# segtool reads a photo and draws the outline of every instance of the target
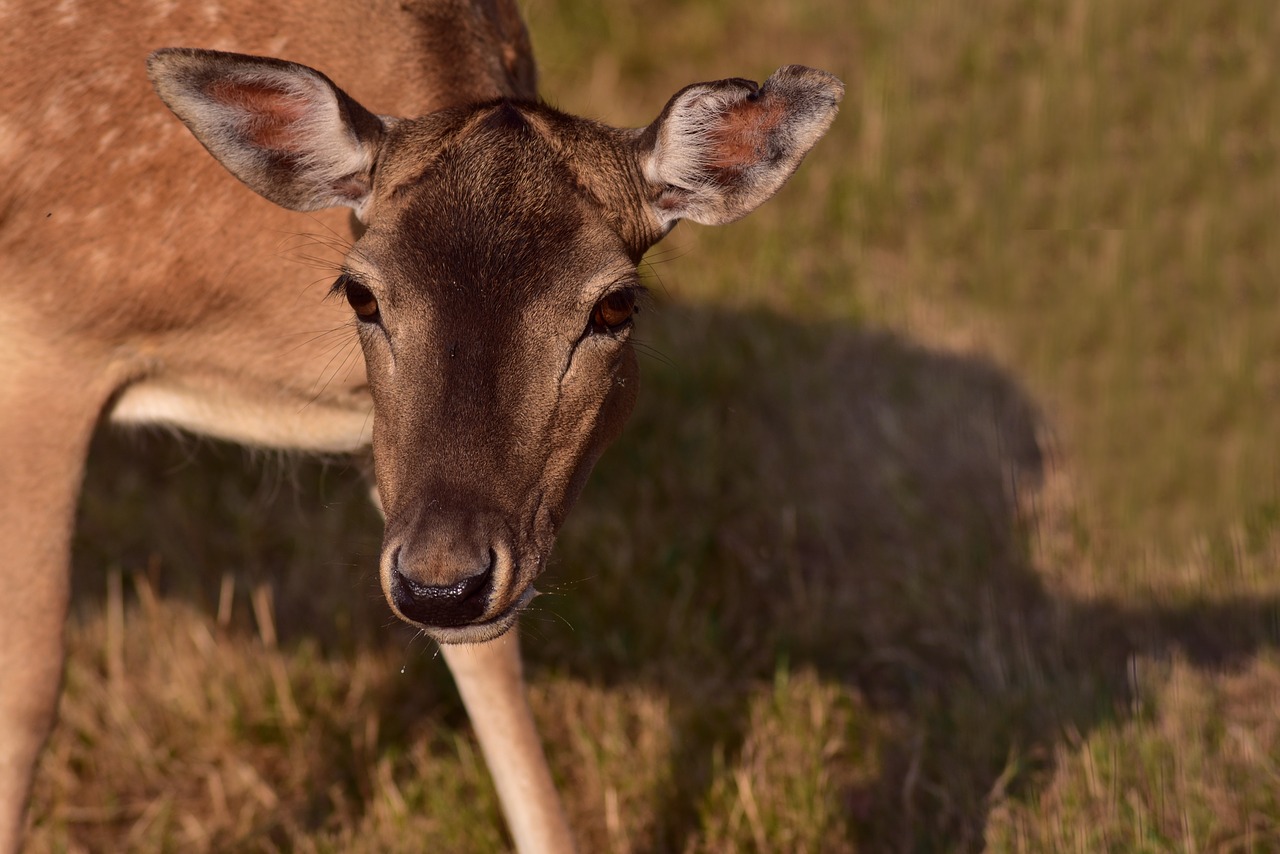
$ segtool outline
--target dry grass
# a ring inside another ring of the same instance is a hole
[[[994,812],[990,835],[994,848],[1024,851],[1264,851],[1280,845],[1280,768],[1276,762],[1280,734],[1275,702],[1280,692],[1280,671],[1274,651],[1267,651],[1237,671],[1211,674],[1179,657],[1157,663],[1142,657],[1132,660],[1134,707],[1127,719],[1100,728],[1087,741],[1074,732],[1055,748],[1054,758],[1059,770],[1051,784],[1026,803],[1010,803]]]
[[[682,226],[651,259],[660,306],[642,318],[642,335],[663,357],[644,360],[645,388],[628,434],[601,464],[561,539],[546,595],[524,624],[536,710],[584,852],[909,850],[1264,851],[1280,836],[1280,571],[1280,335],[1280,244],[1268,232],[1280,218],[1280,20],[1266,4],[984,0],[975,4],[808,0],[743,10],[737,3],[536,1],[527,8],[549,92],[561,106],[621,123],[646,123],[683,84],[801,61],[836,71],[850,86],[843,116],[786,190],[754,216],[721,231]],[[429,647],[392,623],[371,576],[380,531],[354,470],[268,460],[245,469],[236,450],[164,440],[106,438],[97,446],[78,539],[75,610],[62,718],[40,772],[32,816],[31,851],[497,851],[507,844],[491,788],[449,679]]]

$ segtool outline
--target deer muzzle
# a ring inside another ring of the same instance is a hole
[[[443,505],[430,501],[408,519],[389,521],[384,542],[381,573],[386,599],[401,618],[423,627],[430,636],[443,643],[479,642],[500,635],[513,624],[519,612],[536,594],[531,585],[533,573],[522,572],[522,562],[513,531],[498,512]]]

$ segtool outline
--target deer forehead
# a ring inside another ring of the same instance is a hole
[[[617,216],[592,186],[593,176],[583,174],[545,123],[529,119],[517,106],[505,103],[464,116],[434,116],[397,125],[380,158],[369,229],[349,261],[354,271],[367,273],[386,288],[407,290],[438,306],[458,298],[487,300],[492,307],[515,300],[524,302],[555,301],[575,307],[594,300],[615,281],[634,273],[636,254],[614,227]]]

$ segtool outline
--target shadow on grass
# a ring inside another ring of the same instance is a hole
[[[673,718],[672,785],[657,795],[657,823],[640,850],[683,850],[696,838],[715,773],[715,744],[731,759],[746,740],[750,692],[782,671],[808,669],[856,691],[893,731],[872,779],[848,784],[843,834],[868,850],[970,850],[980,848],[993,789],[1016,793],[1036,783],[1064,729],[1084,733],[1132,708],[1128,663],[1137,652],[1179,652],[1206,666],[1230,665],[1276,643],[1280,603],[1270,600],[1178,606],[1072,601],[1051,594],[1034,565],[1054,567],[1034,521],[1047,462],[1037,409],[1008,374],[982,360],[924,350],[895,335],[848,326],[803,323],[767,314],[666,307],[655,324],[658,358],[644,359],[642,400],[625,436],[601,463],[562,536],[543,597],[523,624],[530,673],[563,673],[588,683],[649,685],[669,698]],[[275,590],[278,633],[286,644],[305,637],[336,654],[359,645],[406,643],[409,635],[392,623],[373,576],[380,529],[356,470],[343,464],[267,466],[281,475],[246,474],[235,449],[137,437],[104,439],[97,444],[78,536],[77,595],[99,605],[102,564],[159,565],[158,587],[215,610],[222,578],[229,574],[241,592],[232,625],[253,632],[245,591],[267,580]],[[399,709],[381,742],[395,746],[423,709],[461,727],[460,705],[441,701],[443,669],[421,679],[386,678],[372,693],[384,707]],[[272,502],[273,483],[293,478],[309,489]]]

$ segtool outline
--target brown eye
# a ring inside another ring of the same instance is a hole
[[[376,322],[379,317],[379,306],[376,298],[368,288],[351,279],[347,278],[344,284],[346,298],[359,319],[368,322]]]
[[[615,290],[602,298],[594,307],[591,318],[592,332],[616,332],[629,323],[636,310],[636,294],[632,289]]]

